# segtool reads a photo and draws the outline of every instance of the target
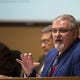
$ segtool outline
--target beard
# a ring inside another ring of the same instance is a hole
[[[63,44],[56,43],[54,44],[55,48],[59,51],[62,51],[64,48],[64,44],[62,43]]]

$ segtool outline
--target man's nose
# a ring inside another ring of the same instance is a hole
[[[42,42],[41,47],[44,48],[45,46],[44,42],[43,44]]]
[[[57,29],[56,35],[60,35],[60,31],[58,30]]]

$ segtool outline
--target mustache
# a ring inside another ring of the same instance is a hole
[[[61,37],[57,37],[56,36],[55,41],[63,41],[63,38]]]

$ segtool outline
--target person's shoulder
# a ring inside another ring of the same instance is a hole
[[[79,54],[80,52],[80,40],[79,37],[76,41],[75,45],[74,46],[74,51],[78,51]]]
[[[78,58],[79,57],[80,59],[80,39],[78,38],[77,37],[74,47],[73,45],[72,54],[74,57],[74,58]]]
[[[52,48],[54,49],[51,49],[48,53],[45,58],[45,63],[47,66],[50,62],[51,64],[51,62],[55,57],[58,53],[58,52],[56,48]]]
[[[46,59],[50,58],[48,59],[50,59],[56,55],[57,55],[58,51],[56,48],[51,48],[53,49],[49,50],[48,54],[46,55]]]
[[[51,55],[55,54],[54,55],[59,52],[58,51],[56,48],[52,48],[51,51],[50,49],[47,55],[47,56]]]

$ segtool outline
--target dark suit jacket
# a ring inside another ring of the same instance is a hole
[[[65,52],[60,55],[58,63],[58,67],[57,68],[53,74],[52,77],[55,76],[80,76],[80,39],[77,38],[74,42]],[[48,75],[49,70],[53,63],[56,55],[57,55],[57,53],[55,54],[53,51],[55,50],[51,50],[46,57],[45,64],[43,71],[41,75],[41,77],[47,77]]]
[[[41,69],[44,63],[45,59],[45,54],[41,55],[37,62],[39,62],[41,64],[35,68],[35,69],[38,74]]]

